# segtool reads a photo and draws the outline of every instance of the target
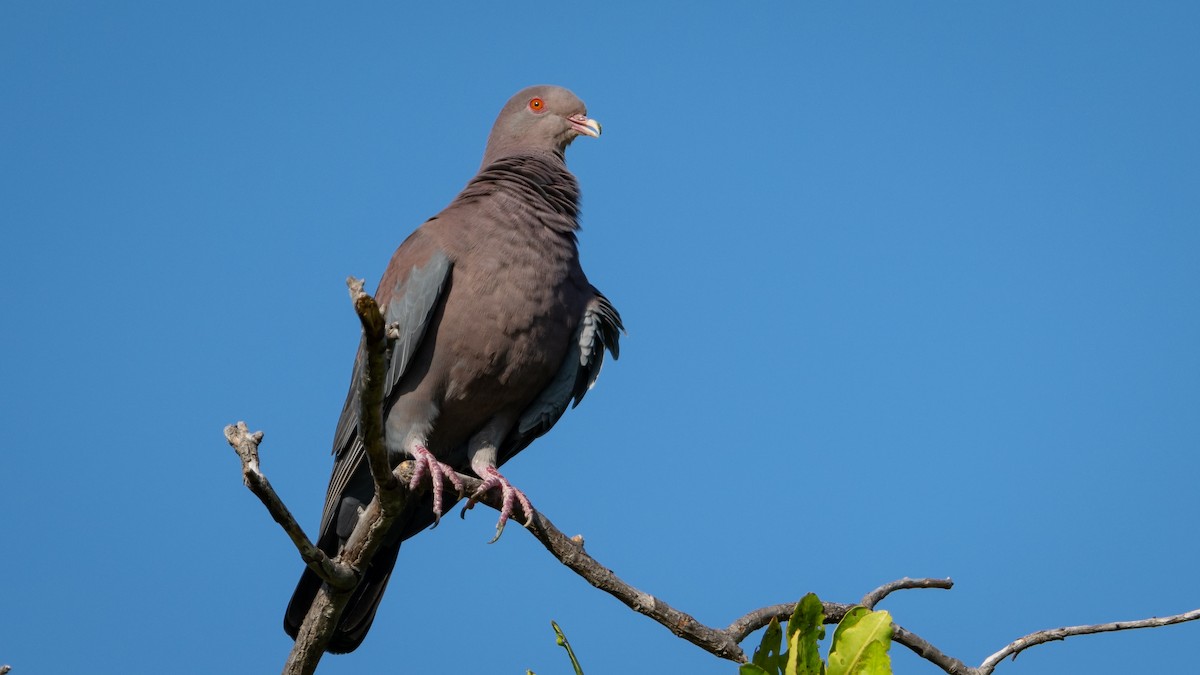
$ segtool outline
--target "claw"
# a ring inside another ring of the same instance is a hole
[[[430,480],[433,497],[434,524],[430,528],[435,528],[439,523],[442,512],[443,496],[443,481],[449,481],[455,488],[460,499],[464,493],[464,487],[461,480],[453,468],[441,462],[422,445],[415,445],[411,453],[414,461],[414,469],[409,486],[409,490],[415,490],[419,487],[422,480],[428,475]]]
[[[500,487],[502,503],[496,529],[496,535],[489,543],[495,543],[500,537],[508,520],[512,517],[515,505],[519,504],[526,517],[524,524],[525,528],[532,525],[534,511],[528,499],[523,492],[516,488],[494,468],[489,467],[485,471],[487,475],[480,486],[470,497],[460,513],[460,517],[465,518],[466,511],[472,508],[486,492],[496,487]]]

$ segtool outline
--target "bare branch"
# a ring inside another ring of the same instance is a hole
[[[775,605],[755,610],[737,619],[726,629],[718,629],[702,624],[689,615],[673,608],[661,599],[632,587],[586,553],[581,540],[567,537],[539,512],[535,512],[532,525],[527,528],[555,557],[594,586],[610,594],[634,610],[651,618],[672,632],[718,657],[741,663],[747,660],[739,644],[746,636],[769,623],[772,618],[787,620],[795,610],[796,602]],[[968,675],[972,670],[960,662],[945,655],[911,631],[895,626],[894,640],[954,675]],[[901,579],[880,588],[939,588],[949,581]],[[824,602],[825,623],[838,623],[854,605]],[[500,506],[498,497],[489,493],[483,502],[496,509]],[[468,476],[460,476],[470,492],[480,481]]]
[[[395,488],[385,446],[382,422],[382,407],[384,395],[384,382],[387,371],[387,340],[384,321],[380,309],[374,299],[364,291],[364,280],[348,277],[347,283],[353,304],[363,329],[364,350],[366,354],[366,364],[361,375],[363,382],[360,400],[359,423],[359,433],[363,442],[375,485],[391,490]]]
[[[756,609],[735,620],[725,630],[710,627],[656,597],[628,584],[585,552],[582,539],[566,537],[545,515],[535,511],[531,525],[526,528],[553,556],[593,585],[711,654],[736,662],[746,662],[746,655],[738,643],[773,619],[787,620],[797,603],[785,603]],[[1167,625],[1200,619],[1200,609],[1169,617],[1040,631],[1021,638],[985,660],[979,668],[971,668],[958,659],[948,656],[918,635],[894,623],[893,639],[951,675],[990,675],[1000,661],[1035,645],[1076,635]],[[284,673],[312,674],[350,593],[323,588],[309,613]],[[362,513],[358,526],[339,559],[330,563],[341,568],[362,569],[395,518],[384,513],[376,499]],[[258,469],[257,446],[262,434],[250,434],[243,423],[226,429],[227,436],[251,470],[247,470],[247,484],[258,495],[261,484],[276,503],[278,498]],[[904,578],[880,586],[864,596],[862,605],[872,607],[896,590],[920,588],[952,588],[952,579]],[[395,487],[385,492],[403,494],[412,476],[413,464],[405,461],[390,473]],[[826,623],[838,623],[854,605],[824,602]],[[483,482],[472,475],[458,474],[467,493],[473,493]],[[479,502],[499,511],[500,495],[490,492],[483,495]],[[286,520],[291,517],[279,502],[285,518],[275,517],[292,535]],[[275,516],[270,499],[260,497]],[[301,542],[307,543],[301,531]]]
[[[725,630],[738,644],[753,632],[769,624],[772,618],[782,620],[790,617],[798,603],[791,602],[760,608],[752,611],[733,621]],[[826,606],[826,614],[829,614],[830,607]]]
[[[717,656],[739,662],[745,662],[745,656],[738,644],[728,633],[708,627],[687,614],[675,609],[662,600],[632,587],[586,553],[582,540],[568,538],[540,513],[535,511],[531,525],[527,528],[539,542],[559,560],[594,586],[609,593],[632,609],[653,619],[667,628],[673,633]],[[488,504],[494,508],[498,505],[489,499]]]
[[[382,421],[382,407],[386,374],[387,348],[386,326],[377,303],[364,289],[364,282],[350,277],[347,282],[351,299],[362,326],[365,359],[360,396],[359,429],[375,486],[375,497],[364,510],[337,560],[355,570],[364,570],[386,537],[396,517],[402,510],[408,494],[407,480],[398,480],[396,474],[410,466],[405,462],[393,472],[387,456]],[[287,675],[307,675],[315,671],[354,588],[334,588],[327,584],[319,590],[308,611],[284,670]]]
[[[325,553],[313,545],[291,513],[283,503],[260,468],[258,448],[264,434],[260,431],[250,433],[244,421],[225,427],[225,437],[241,459],[244,483],[262,502],[276,522],[280,524],[291,539],[305,563],[326,582],[337,588],[353,589],[358,576],[349,567],[329,558]]]
[[[954,585],[951,578],[941,579],[926,578],[914,579],[905,576],[904,578],[884,584],[864,596],[859,604],[873,610],[876,605],[891,593],[897,590],[925,588],[951,589]]]
[[[978,675],[977,671],[956,658],[946,655],[923,638],[893,622],[893,641],[902,644],[918,655],[937,666],[950,675]]]
[[[362,280],[347,279],[353,305],[362,325],[365,360],[361,377],[359,427],[375,484],[376,497],[361,513],[357,525],[338,556],[333,559],[312,544],[261,471],[258,452],[263,432],[250,433],[244,421],[225,428],[226,437],[241,459],[244,482],[288,534],[304,562],[325,581],[310,608],[285,667],[284,675],[309,675],[315,671],[337,623],[356,586],[360,573],[374,556],[410,494],[408,489],[414,466],[410,461],[391,469],[384,441],[382,410],[388,343],[395,329],[386,325],[376,301],[364,292]],[[722,629],[710,627],[652,595],[632,587],[585,552],[582,537],[568,538],[540,513],[535,511],[526,529],[559,561],[601,590],[715,656],[737,662],[747,661],[739,642],[774,619],[785,620],[794,612],[796,602],[774,605],[749,612]],[[1018,639],[973,668],[945,654],[914,633],[894,624],[893,639],[951,675],[990,675],[1000,661],[1035,645],[1076,635],[1168,625],[1200,619],[1199,609],[1170,617],[1043,630]],[[920,588],[952,589],[953,582],[948,579],[912,579],[907,577],[883,585],[864,595],[861,605],[872,608],[896,590]],[[838,623],[854,605],[824,602],[825,623]],[[467,493],[473,493],[483,482],[472,476],[456,473]],[[497,510],[502,507],[500,495],[489,491],[479,501]],[[0,675],[6,675],[11,667],[0,665]]]
[[[1073,636],[1142,628],[1158,627],[1200,619],[1200,608],[1188,612],[1167,617],[1105,623],[1101,624],[1073,626],[1039,631],[1020,638],[989,657],[976,669],[979,675],[989,675],[1002,660],[1010,656],[1015,658],[1017,654],[1032,646]]]
[[[797,603],[791,602],[756,609],[740,617],[730,624],[723,632],[739,643],[756,630],[768,625],[773,618],[785,622],[794,613]],[[838,623],[854,605],[829,602],[823,602],[825,618],[825,623]]]
[[[323,655],[340,617],[353,593],[354,585],[347,589],[334,589],[327,583],[317,593],[302,624],[283,671],[285,675],[309,675],[314,672]],[[380,506],[381,500],[377,498],[371,501],[360,515],[359,520],[350,538],[336,560],[356,570],[364,569],[381,544],[399,509],[386,511]],[[398,483],[394,483],[396,493],[405,489]]]

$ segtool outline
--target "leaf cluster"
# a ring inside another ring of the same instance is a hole
[[[888,652],[893,632],[890,614],[885,611],[876,611],[860,606],[849,611],[835,629],[827,660],[822,660],[818,643],[825,638],[824,607],[815,594],[809,593],[797,605],[785,628],[781,627],[777,619],[772,619],[751,661],[740,666],[739,675],[892,675]]]

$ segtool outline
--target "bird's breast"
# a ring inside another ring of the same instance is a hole
[[[446,402],[467,401],[476,406],[492,399],[528,403],[545,386],[561,364],[582,311],[581,272],[573,246],[502,231],[494,233],[461,264],[456,263],[439,330],[456,337],[441,357],[452,359],[446,390]]]

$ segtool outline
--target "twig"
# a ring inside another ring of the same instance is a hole
[[[551,554],[594,586],[610,594],[634,610],[655,620],[677,635],[719,657],[741,662],[745,661],[744,653],[729,633],[705,626],[689,615],[673,608],[664,601],[630,586],[586,553],[582,542],[567,537],[539,512],[535,511],[528,530]],[[488,505],[494,508],[498,505],[489,500]]]
[[[795,610],[797,603],[791,602],[756,609],[738,618],[722,631],[739,643],[756,630],[768,625],[772,619],[783,620],[789,619]],[[825,623],[838,623],[854,605],[830,602],[823,602],[825,619]]]
[[[864,596],[860,602],[862,606],[872,609],[891,593],[897,590],[925,588],[951,589],[954,585],[951,578],[941,579],[926,578],[914,579],[905,576],[904,578],[884,584]]]
[[[364,350],[366,354],[366,364],[361,375],[363,382],[360,399],[359,430],[375,484],[389,491],[396,488],[387,456],[382,423],[382,407],[384,395],[384,382],[387,371],[387,342],[384,320],[376,300],[364,291],[364,280],[348,277],[347,282],[351,299],[363,329]]]
[[[902,644],[918,655],[937,666],[950,675],[978,675],[975,669],[968,666],[960,660],[945,654],[921,637],[893,622],[893,641]]]
[[[1015,659],[1016,655],[1030,647],[1052,641],[1061,640],[1073,636],[1142,628],[1158,627],[1200,619],[1200,608],[1187,612],[1171,616],[1130,621],[1122,621],[1099,624],[1065,627],[1038,631],[1017,639],[985,660],[976,670],[979,675],[989,675],[1002,660],[1010,656]]]
[[[305,563],[327,583],[337,588],[354,589],[357,578],[352,569],[330,558],[322,551],[313,545],[291,513],[283,503],[260,468],[258,449],[263,437],[262,431],[250,433],[245,422],[239,422],[235,425],[227,425],[224,430],[227,441],[235,450],[241,460],[244,483],[262,502],[275,521],[281,525],[296,547]]]
[[[582,675],[582,669],[574,652],[562,630],[555,621],[551,621],[551,625],[556,635],[556,643],[566,651],[571,662],[576,675]]]
[[[691,616],[673,608],[661,599],[632,587],[586,553],[581,542],[567,537],[542,514],[535,511],[532,524],[527,529],[551,554],[594,586],[610,594],[634,610],[651,618],[678,636],[721,658],[741,663],[747,660],[739,644],[746,636],[769,623],[772,618],[783,619],[790,617],[796,606],[795,602],[775,605],[752,611],[736,620],[726,629],[716,629],[699,622]],[[938,665],[953,675],[964,675],[970,671],[964,664],[943,654],[916,634],[897,626],[893,639]],[[824,602],[826,623],[838,623],[854,605]],[[884,586],[897,588],[938,588],[947,582],[940,580],[902,580]],[[488,493],[482,501],[492,508],[500,509],[498,496]],[[469,492],[475,490],[479,480],[460,474]]]
[[[752,611],[733,621],[724,631],[731,636],[734,641],[739,643],[751,633],[769,624],[772,619],[787,619],[794,611],[797,603],[792,602],[760,608]],[[838,608],[831,608],[832,603],[825,603],[825,612],[826,616],[838,611]],[[840,610],[839,616],[843,616],[850,606]]]

